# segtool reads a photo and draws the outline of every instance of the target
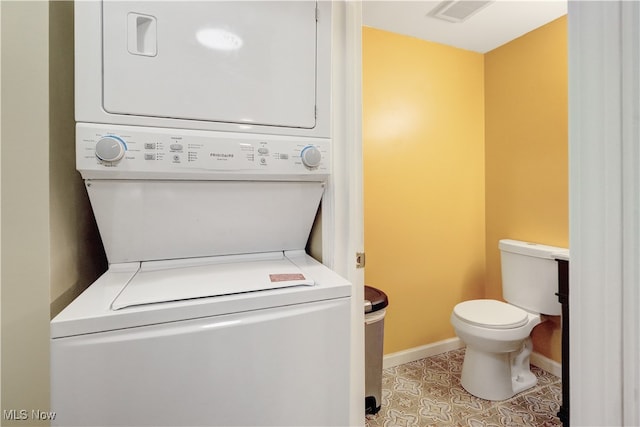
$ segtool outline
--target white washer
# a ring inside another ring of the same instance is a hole
[[[349,416],[350,283],[305,253],[304,249],[329,175],[329,141],[316,138],[220,133],[110,125],[77,124],[77,165],[84,178],[110,265],[109,270],[51,321],[51,382],[52,408],[57,415],[53,425],[150,425],[348,425]]]
[[[167,426],[190,425],[346,425],[349,409],[349,354],[341,349],[349,348],[349,283],[301,251],[243,256],[218,257],[185,261],[116,264],[52,321],[51,373],[53,410],[58,414],[53,425]],[[270,282],[269,275],[293,278],[288,287],[269,290],[251,291]],[[245,292],[218,296],[214,293]]]

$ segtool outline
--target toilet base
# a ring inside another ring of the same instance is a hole
[[[532,350],[531,338],[527,338],[524,342],[522,350],[512,353],[489,353],[467,346],[462,369],[461,384],[470,394],[483,399],[495,401],[505,400],[537,384],[537,377],[529,370],[529,356]]]

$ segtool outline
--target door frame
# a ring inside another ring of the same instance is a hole
[[[351,313],[350,426],[364,426],[365,391],[364,386],[364,270],[356,267],[356,253],[364,251],[363,210],[362,135],[362,98],[361,89],[362,71],[361,50],[362,5],[360,0],[333,1],[332,19],[333,33],[332,50],[332,163],[333,167],[329,184],[323,200],[322,233],[322,255],[324,263],[353,283]]]
[[[640,355],[640,290],[640,147],[639,117],[640,113],[640,7],[637,2],[617,1],[578,2],[570,0],[568,13],[569,41],[569,147],[570,169],[570,328],[570,404],[572,425],[639,425]]]

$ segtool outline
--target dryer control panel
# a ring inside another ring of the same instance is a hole
[[[305,180],[324,181],[330,172],[330,139],[316,138],[205,131],[78,123],[76,130],[76,158],[77,168],[85,179],[136,179],[261,180]]]

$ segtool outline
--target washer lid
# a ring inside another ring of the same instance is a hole
[[[51,339],[133,328],[149,325],[164,324],[192,319],[261,310],[301,304],[301,310],[313,310],[312,306],[306,304],[316,301],[331,300],[350,297],[352,286],[348,281],[301,250],[284,252],[285,258],[295,265],[306,278],[313,280],[314,286],[304,285],[233,294],[209,298],[205,297],[161,303],[150,303],[130,306],[116,310],[112,308],[112,303],[123,290],[140,272],[140,263],[111,264],[108,271],[89,287],[51,321]],[[238,262],[233,262],[236,272],[244,270],[251,262],[246,255],[244,261],[239,261],[241,256],[226,256],[225,259],[229,261],[236,257]],[[260,262],[267,262],[268,255],[255,255],[250,258]],[[175,290],[174,296],[186,296],[179,290]],[[185,263],[195,263],[197,260],[184,260]],[[238,281],[239,275],[234,275],[234,282]],[[282,274],[282,270],[278,268],[277,274]],[[220,263],[219,267],[230,263]],[[147,289],[153,293],[156,289]]]
[[[487,299],[466,301],[458,304],[454,307],[454,313],[457,317],[466,322],[478,326],[499,329],[507,329],[520,327],[526,324],[528,320],[528,316],[527,312],[519,308],[500,301]]]
[[[112,310],[118,310],[136,306],[244,293],[299,286],[312,286],[316,283],[281,252],[272,253],[215,257],[194,259],[143,262],[140,269],[112,303]]]

